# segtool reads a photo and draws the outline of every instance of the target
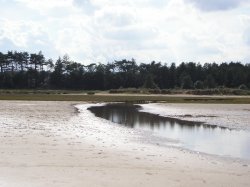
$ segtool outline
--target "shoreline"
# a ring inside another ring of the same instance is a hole
[[[193,153],[187,151],[169,147],[162,147],[155,145],[149,145],[143,142],[141,134],[130,129],[115,126],[109,122],[102,119],[94,118],[92,114],[82,110],[81,113],[75,113],[74,105],[87,103],[72,102],[4,101],[0,101],[0,116],[1,120],[0,124],[1,128],[0,133],[0,186],[6,187],[13,186],[37,187],[38,186],[56,186],[60,187],[77,186],[109,186],[113,187],[120,186],[204,186],[250,186],[250,162],[246,163]]]
[[[164,137],[161,137],[156,135],[152,132],[150,131],[146,131],[142,129],[137,129],[131,128],[118,124],[117,124],[106,119],[100,117],[96,117],[92,112],[89,112],[91,117],[98,118],[100,122],[104,123],[107,125],[113,126],[115,128],[119,128],[125,130],[133,132],[139,136],[141,137],[140,143],[150,145],[148,146],[159,147],[165,149],[171,148],[172,149],[176,149],[180,151],[184,151],[189,153],[192,154],[205,156],[209,158],[215,158],[221,161],[226,160],[230,162],[237,162],[241,164],[250,164],[250,159],[247,159],[222,155],[211,154],[199,151],[192,150],[184,147],[182,146],[177,146],[173,144],[175,144],[177,140]],[[157,105],[162,105],[164,104],[153,103],[150,105],[154,105],[154,111],[148,110],[149,107],[144,107],[149,105],[151,104],[140,104],[139,106],[143,107],[138,111],[143,112],[150,113],[165,117],[170,117],[165,115],[158,111],[157,110]],[[79,109],[80,115],[81,107],[83,106],[82,112],[88,108],[94,106],[102,106],[106,104],[107,103],[100,103],[96,104],[83,104],[75,105],[75,107]],[[185,119],[171,116],[170,118],[173,118],[177,120],[191,122],[197,122],[201,124],[199,125],[207,125],[211,125],[206,122],[204,122],[199,120],[195,120],[195,118],[189,119]],[[229,127],[224,127],[226,128],[232,130],[237,130],[246,131],[246,130],[239,127],[239,129],[230,129]],[[210,126],[220,127],[225,128],[223,127],[225,126],[215,125],[216,124]],[[136,141],[132,140],[136,143],[138,143],[137,139]],[[146,141],[149,137],[150,141]],[[188,104],[183,104],[186,105],[190,105]],[[169,104],[165,104],[163,105],[167,105]],[[215,104],[211,104],[209,105],[213,105]],[[175,105],[177,104],[172,104]],[[250,104],[249,107],[250,109]]]

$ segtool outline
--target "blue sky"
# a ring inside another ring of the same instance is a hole
[[[72,60],[78,61],[85,64],[92,62],[106,62],[125,58],[129,59],[134,58],[139,62],[149,62],[153,60],[164,62],[174,62],[179,63],[183,61],[192,61],[204,63],[209,62],[237,61],[250,62],[250,0],[130,0],[35,0],[0,0],[0,51],[13,50],[35,52],[42,50],[46,56],[55,59],[60,55],[68,54]]]

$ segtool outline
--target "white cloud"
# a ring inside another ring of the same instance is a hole
[[[153,60],[166,62],[197,61],[203,62],[214,61],[246,60],[250,46],[250,39],[248,35],[250,26],[248,19],[250,16],[250,6],[240,6],[240,1],[234,2],[234,0],[224,1],[168,0],[118,0],[114,1],[108,0],[18,0],[6,1],[0,0],[2,9],[0,13],[1,18],[0,23],[0,32],[1,50],[7,50],[16,49],[34,51],[42,50],[46,56],[55,58],[66,53],[70,55],[72,59],[85,63],[100,61],[105,62],[116,59],[127,58],[135,58],[139,61],[149,62]],[[211,11],[213,10],[228,10],[226,11]],[[206,11],[199,11],[196,7],[200,9]]]
[[[83,10],[85,14],[86,13],[89,14],[93,14],[95,10],[97,7],[93,4],[91,0],[73,0],[73,5]]]
[[[1,37],[0,40],[0,51],[3,52],[7,52],[9,48],[10,49],[14,50],[18,49],[18,45],[17,47],[10,39],[5,37]]]
[[[238,7],[240,4],[248,2],[249,4],[249,0],[187,0],[187,1],[192,3],[200,9],[206,11],[210,11],[225,10],[232,9]]]
[[[116,9],[111,9],[110,7],[106,7],[101,10],[97,12],[94,18],[95,20],[95,24],[99,26],[106,27],[111,27],[109,26],[116,27],[124,27],[129,25],[138,24],[138,23],[136,19],[136,12],[130,9],[128,9],[121,7],[116,7]]]
[[[56,52],[53,45],[51,45],[51,41],[48,35],[43,28],[43,25],[36,23],[32,22],[14,21],[0,19],[0,25],[2,25],[3,26],[0,33],[0,39],[1,47],[0,49],[5,52],[9,50],[19,50],[23,51],[26,50],[32,52],[37,52],[41,50],[45,52],[47,55],[51,56]]]
[[[129,28],[124,28],[114,29],[107,31],[106,31],[105,35],[107,38],[108,39],[120,41],[140,41],[138,42],[142,41],[154,39],[157,35],[157,30],[156,32],[153,28],[147,27],[127,27]]]
[[[250,15],[248,16],[241,16],[241,21],[244,26],[245,24],[245,29],[243,35],[243,39],[247,46],[248,45],[250,48],[250,33],[249,35],[250,31]]]
[[[16,0],[14,1],[19,2],[27,5],[28,7],[39,10],[47,10],[51,8],[58,7],[64,7],[71,6],[72,0],[42,0],[44,1],[38,0]]]

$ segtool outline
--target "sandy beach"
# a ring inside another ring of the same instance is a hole
[[[110,186],[108,187],[127,186],[133,187],[140,186],[159,186],[157,187],[175,186],[250,186],[250,160],[242,160],[195,153],[190,151],[172,147],[166,147],[158,145],[150,134],[146,134],[139,131],[116,125],[106,120],[94,117],[86,108],[91,105],[84,103],[67,102],[33,101],[0,101],[0,187],[41,187],[45,186],[56,187],[76,187],[89,186],[93,187]],[[250,130],[239,125],[236,128]],[[181,113],[179,111],[177,115],[185,115],[185,112]],[[177,105],[172,105],[173,108],[181,108]],[[247,105],[244,111],[249,113]],[[242,120],[249,120],[249,115]],[[234,105],[236,111],[239,105]],[[227,121],[223,119],[226,123],[231,120],[227,118]],[[165,108],[162,104],[159,108]],[[203,119],[205,116],[199,116]]]

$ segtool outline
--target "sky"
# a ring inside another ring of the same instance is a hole
[[[250,63],[250,0],[130,0],[0,0],[0,51],[5,52],[9,50],[26,51],[32,53],[42,51],[47,58],[57,59],[61,55],[68,54],[72,60],[85,64],[96,62],[104,63],[124,59],[130,59],[134,58],[138,62],[150,63],[152,61],[161,61],[162,63],[183,62],[188,62],[192,61],[201,63],[210,62],[240,61],[244,63]]]

